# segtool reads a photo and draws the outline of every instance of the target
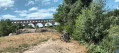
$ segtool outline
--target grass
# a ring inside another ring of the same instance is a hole
[[[4,53],[11,52],[9,53],[21,52],[27,50],[32,46],[35,46],[40,43],[43,42],[47,41],[51,38],[57,38],[52,36],[60,35],[58,33],[54,32],[44,32],[42,33],[31,33],[16,35],[12,36],[0,37],[0,53]]]

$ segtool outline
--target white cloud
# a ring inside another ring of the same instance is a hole
[[[47,5],[51,3],[51,0],[43,0],[42,3],[42,5]]]
[[[58,0],[54,0],[54,2],[58,2]]]
[[[0,0],[0,7],[10,7],[14,6],[14,1],[12,0]]]
[[[28,11],[26,10],[21,10],[23,11],[17,10],[13,12],[18,13],[28,13]]]
[[[116,8],[119,9],[119,7]]]
[[[3,20],[4,19],[8,19],[17,20],[21,20],[21,18],[16,18],[16,16],[8,14],[4,15],[2,15]]]
[[[33,11],[38,10],[38,7],[33,7],[29,9],[29,11]]]
[[[119,9],[119,5],[118,4],[117,9]]]
[[[115,0],[115,2],[119,2],[119,0]]]
[[[41,9],[37,11],[43,13],[52,12],[56,12],[56,7],[52,8],[46,9]]]
[[[27,6],[35,4],[34,1],[28,1],[28,3],[24,5]]]
[[[28,19],[39,19],[52,18],[53,16],[53,12],[56,12],[56,8],[50,8],[48,9],[39,9],[38,11],[31,13],[25,13],[27,12],[23,13],[19,13],[20,16],[25,17]],[[19,11],[18,10],[18,12],[19,12]]]
[[[34,1],[38,1],[40,0],[36,0]]]

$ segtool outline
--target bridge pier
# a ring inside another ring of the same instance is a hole
[[[45,27],[46,22],[44,22],[42,23],[43,27],[44,29]]]

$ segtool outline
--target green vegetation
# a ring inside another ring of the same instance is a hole
[[[20,24],[12,24],[10,20],[9,19],[3,20],[3,18],[0,22],[0,36],[8,36],[9,32],[10,33],[16,32],[16,30],[23,28],[22,24],[18,23]]]
[[[29,25],[25,28],[29,28],[33,29],[34,27],[31,25]]]
[[[118,9],[114,9],[113,11],[107,12],[109,13],[105,15],[109,16],[113,16],[118,17],[119,15],[119,10]]]
[[[69,34],[70,36],[71,34],[72,39],[77,40],[81,43],[85,45],[86,46],[87,46],[88,51],[86,52],[91,53],[114,53],[115,47],[115,42],[118,45],[117,41],[119,38],[114,39],[113,36],[115,35],[119,35],[118,32],[119,34],[118,24],[119,26],[119,19],[118,15],[119,13],[117,9],[113,11],[111,11],[107,13],[107,10],[105,10],[105,0],[95,0],[92,2],[91,2],[92,0],[89,0],[85,2],[86,1],[80,0],[74,0],[76,1],[70,0],[65,0],[62,2],[64,3],[58,6],[60,7],[56,10],[59,11],[55,13],[54,16],[55,21],[59,23],[59,25],[55,27],[59,32],[63,31],[64,30],[68,32]]]
[[[37,24],[35,28],[37,29],[40,28]]]
[[[59,23],[59,26],[56,26],[60,29],[58,31],[62,32],[60,31],[65,30],[71,35],[72,34],[75,27],[74,24],[75,26],[75,20],[77,19],[78,13],[79,15],[81,10],[83,7],[87,7],[91,4],[89,3],[93,0],[63,0],[63,4],[59,5],[59,8],[56,10],[59,12],[54,13],[54,17],[55,21]],[[70,27],[69,28],[69,26],[70,26]]]
[[[89,8],[87,9],[88,8],[83,8],[81,12],[83,14],[81,14],[77,17],[78,19],[76,21],[76,26],[75,24],[76,27],[74,31],[73,37],[77,39],[78,41],[78,39],[83,40],[87,42],[93,41],[91,42],[95,43],[100,43],[98,42],[102,41],[103,38],[107,36],[108,32],[107,30],[110,28],[111,21],[109,17],[105,17],[103,14],[105,11],[102,10],[103,6],[103,3],[101,2],[95,3],[97,2],[93,2]]]
[[[47,28],[50,28],[50,24],[48,22],[47,24]]]

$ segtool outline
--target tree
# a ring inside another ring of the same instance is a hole
[[[50,24],[48,22],[47,24],[47,28],[50,28]]]
[[[93,0],[84,0],[86,1],[82,0],[64,0],[63,3],[64,4],[59,5],[59,9],[58,7],[56,14],[55,12],[54,17],[55,21],[59,23],[59,28],[65,30],[71,35],[72,34],[75,27],[74,24],[75,26],[75,20],[77,19],[77,15],[81,14],[80,13],[80,10],[84,7],[88,7],[92,1]],[[61,31],[63,30],[58,30]],[[70,26],[70,27],[69,28],[69,26]]]
[[[27,28],[29,28],[33,29],[33,26],[32,25],[28,25]]]
[[[12,23],[11,23],[10,19],[6,19],[5,21],[6,29],[7,29],[6,32],[7,30],[6,34],[8,34],[12,32],[13,31],[9,31],[13,28],[11,28]]]
[[[20,29],[23,29],[24,27],[22,23],[15,23],[17,24],[12,24],[12,28],[11,26],[12,30],[12,32],[15,32]]]
[[[113,18],[112,19],[113,23],[111,24],[115,25],[119,25],[119,9],[114,9],[113,11],[109,11],[109,12],[105,14],[105,16]]]
[[[0,36],[8,35],[6,34],[7,32],[7,27],[4,20],[2,19],[0,22]]]
[[[40,28],[37,24],[35,28],[37,29]]]
[[[84,40],[86,42],[90,42],[91,41],[95,43],[100,43],[98,42],[102,41],[102,39],[108,35],[108,30],[110,27],[111,21],[109,17],[105,17],[104,14],[105,11],[101,9],[105,8],[104,7],[104,5],[103,1],[98,0],[100,1],[96,2],[95,2],[91,4],[90,8],[86,8],[82,9],[81,13],[83,14],[80,14],[76,22],[76,26],[75,24],[76,27],[73,35],[74,39],[79,40]]]
[[[118,17],[119,15],[119,9],[114,9],[114,10],[109,12],[106,14],[108,17],[113,16]]]
[[[21,23],[17,24],[12,24],[10,20],[10,19],[3,20],[3,18],[0,22],[0,36],[6,36],[10,34],[8,33],[12,33],[17,31],[16,30],[24,28],[23,27],[23,25]]]

